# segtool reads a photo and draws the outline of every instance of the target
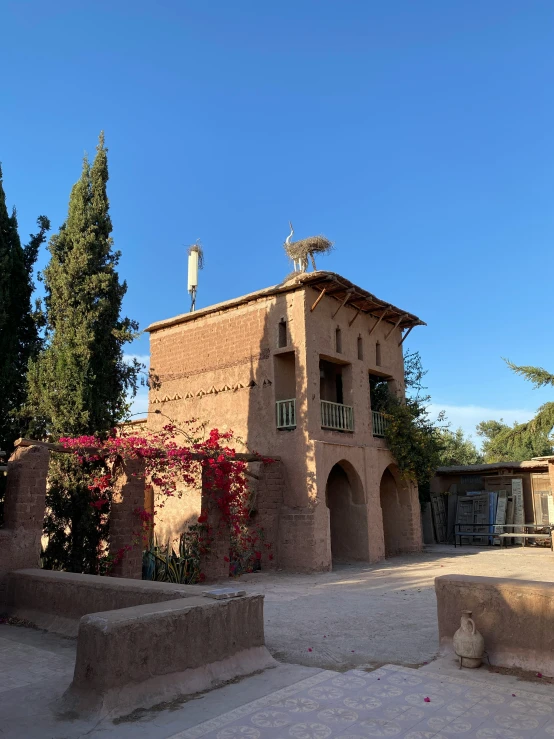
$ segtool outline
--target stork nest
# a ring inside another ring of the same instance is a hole
[[[317,235],[293,242],[287,246],[285,243],[285,250],[288,256],[293,260],[306,259],[310,254],[330,252],[333,248],[333,242],[322,235]]]

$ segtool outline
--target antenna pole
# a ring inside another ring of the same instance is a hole
[[[188,248],[188,291],[191,297],[191,306],[190,311],[194,313],[195,307],[198,283],[198,271],[203,267],[203,254],[202,247],[197,240],[197,243]]]

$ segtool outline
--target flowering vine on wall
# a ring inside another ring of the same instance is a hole
[[[197,523],[182,534],[176,552],[171,542],[164,546],[155,544],[155,512],[148,511],[142,506],[135,509],[137,525],[128,544],[115,551],[110,551],[105,536],[96,553],[97,563],[92,569],[100,574],[108,574],[131,548],[140,546],[150,558],[144,571],[144,577],[179,582],[198,582],[205,578],[200,563],[218,537],[225,537],[230,551],[222,556],[229,565],[230,574],[238,574],[242,571],[256,569],[262,557],[262,548],[271,549],[271,543],[264,541],[263,529],[255,529],[251,526],[247,462],[238,457],[234,445],[238,441],[231,431],[225,432],[213,429],[206,435],[202,426],[194,426],[194,419],[182,429],[170,422],[157,432],[115,433],[103,441],[93,436],[59,439],[64,447],[73,451],[78,462],[88,469],[93,469],[88,487],[90,494],[90,507],[105,532],[109,532],[109,519],[120,460],[135,460],[142,461],[140,476],[156,489],[156,508],[162,508],[166,499],[179,496],[181,487],[201,487],[205,502],[212,502],[217,513],[215,526],[209,519],[205,505]],[[260,462],[272,461],[259,457]]]

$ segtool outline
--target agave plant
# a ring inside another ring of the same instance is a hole
[[[150,543],[149,548],[143,552],[143,579],[178,584],[194,584],[200,580],[200,559],[195,537],[190,535],[188,531],[180,534],[178,552],[174,550],[172,543],[168,541],[166,545],[160,545],[155,541]]]

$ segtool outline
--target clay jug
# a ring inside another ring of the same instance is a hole
[[[460,657],[460,666],[471,668],[476,668],[481,665],[484,652],[484,638],[476,628],[475,623],[471,617],[472,612],[465,609],[462,613],[460,628],[456,631],[453,637],[453,644],[456,655]]]

